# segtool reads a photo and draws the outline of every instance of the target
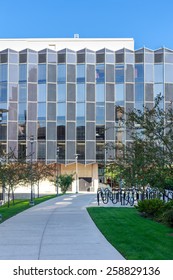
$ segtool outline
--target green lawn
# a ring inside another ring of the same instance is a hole
[[[101,207],[92,207],[87,209],[91,217],[97,226],[109,242],[128,260],[173,260],[173,228],[171,228],[148,219],[141,217],[138,212],[135,208]]]
[[[7,206],[7,203],[1,206],[0,207],[0,214],[2,214],[2,222],[19,213],[31,207],[34,207],[29,205],[29,200],[25,200],[20,199],[16,200],[15,199],[15,204],[14,206],[11,200],[9,209]],[[38,198],[36,198],[34,199],[35,205],[36,205],[49,199],[56,197],[56,195],[49,195]]]

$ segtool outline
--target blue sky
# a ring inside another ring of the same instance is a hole
[[[135,50],[144,46],[152,49],[156,49],[164,46],[173,49],[173,0],[83,0],[0,0],[0,8],[1,12],[0,21],[0,38],[33,38],[37,37],[42,38],[64,38],[73,37],[73,34],[78,33],[81,38],[130,38],[134,38],[135,42]]]

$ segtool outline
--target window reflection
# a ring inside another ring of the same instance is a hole
[[[85,81],[85,65],[83,64],[79,64],[81,65],[77,65],[77,82],[80,83],[84,83]]]
[[[41,141],[38,141],[38,152],[37,156],[39,160],[45,160],[46,156],[46,143]]]
[[[122,106],[124,103],[124,84],[117,84],[115,87],[115,97],[116,105]]]
[[[159,64],[155,64],[157,65],[154,65],[154,82],[156,83],[163,82],[163,65]]]
[[[0,64],[0,82],[7,82],[7,64]]]
[[[27,80],[27,64],[20,64],[19,67],[19,82],[26,82]]]
[[[66,115],[66,103],[58,103],[57,106],[57,121],[65,121]]]
[[[124,65],[122,64],[117,64],[115,67],[115,79],[116,83],[123,83],[124,81]]]
[[[19,101],[24,102],[28,101],[27,100],[27,84],[23,83],[19,84]]]
[[[80,121],[78,121],[77,124],[77,140],[85,140],[85,126],[84,122]]]
[[[96,67],[96,82],[98,83],[102,83],[100,82],[104,83],[105,81],[105,65],[103,64],[97,64]]]
[[[138,101],[144,102],[144,84],[143,83],[139,84],[141,83],[135,85],[135,100]]]
[[[85,116],[85,103],[77,103],[77,120],[80,121],[84,120]]]
[[[144,68],[143,64],[136,64],[135,67],[135,82],[144,82]]]
[[[85,84],[77,84],[77,102],[84,102],[85,100]]]
[[[0,83],[0,102],[7,102],[7,84],[5,83]],[[1,107],[2,109],[2,106]]]
[[[104,84],[96,84],[96,102],[104,102],[105,100],[105,91],[104,93],[105,89]]]
[[[46,84],[38,84],[38,101],[41,102],[46,102]]]
[[[64,64],[59,64],[57,67],[57,77],[58,75],[57,81],[60,82],[66,82],[66,65]]]
[[[66,84],[65,83],[63,84],[58,84],[58,88],[57,86],[58,92],[58,102],[65,102],[66,100]]]
[[[38,67],[38,82],[41,83],[45,83],[46,81],[46,65],[44,64],[39,64]]]
[[[46,103],[38,103],[38,120],[41,121],[46,120]]]
[[[65,140],[65,122],[60,121],[62,122],[59,121],[57,125],[57,140]]]
[[[46,122],[44,121],[38,121],[38,127],[37,125],[38,130],[37,135],[38,133],[38,139],[46,139]]]
[[[100,103],[101,104],[97,104],[96,107],[96,124],[104,124],[105,122],[105,109],[104,104]]]

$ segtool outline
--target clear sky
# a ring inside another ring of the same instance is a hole
[[[0,38],[52,38],[65,38],[72,37],[75,33],[79,34],[81,38],[134,38],[135,42],[135,50],[144,46],[152,49],[156,49],[164,46],[173,50],[173,0],[0,0]]]

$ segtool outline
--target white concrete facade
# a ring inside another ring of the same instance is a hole
[[[126,48],[130,50],[134,50],[134,39],[132,38],[37,38],[15,39],[7,39],[3,38],[5,39],[0,39],[0,51],[1,51],[8,48],[12,49],[16,51],[20,51],[28,48],[37,51],[47,48],[57,51],[67,48],[76,51],[86,48],[96,51],[105,48],[115,51],[124,48]]]

